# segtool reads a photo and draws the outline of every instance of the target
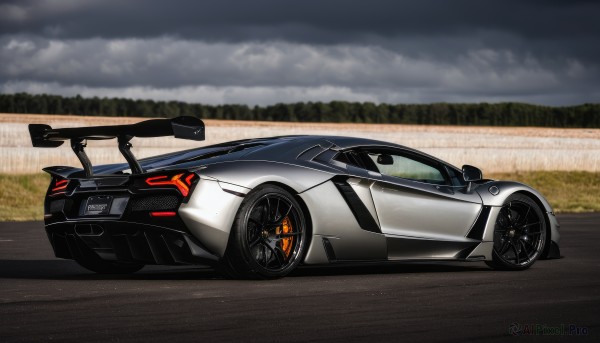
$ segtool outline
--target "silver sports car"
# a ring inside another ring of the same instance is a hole
[[[275,278],[285,276],[300,264],[308,265],[400,261],[483,261],[495,269],[525,270],[538,259],[559,257],[559,225],[550,205],[539,192],[521,183],[483,179],[480,169],[467,165],[459,169],[434,157],[400,145],[369,139],[327,136],[286,136],[235,141],[137,160],[130,150],[132,137],[173,136],[177,138],[204,140],[204,123],[195,117],[178,117],[173,119],[158,119],[127,125],[55,129],[43,124],[32,124],[28,127],[35,147],[56,147],[68,140],[84,168],[58,166],[44,168],[52,177],[45,201],[45,227],[56,256],[74,260],[87,269],[101,273],[128,273],[137,271],[147,264],[175,265],[188,264],[211,264],[231,278]],[[92,166],[84,150],[87,139],[115,139],[127,163]]]

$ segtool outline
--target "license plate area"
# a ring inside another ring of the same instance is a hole
[[[95,216],[110,215],[111,206],[113,201],[113,196],[91,196],[85,201],[85,205],[83,208],[83,216]]]

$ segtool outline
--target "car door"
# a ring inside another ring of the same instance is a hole
[[[455,258],[465,249],[474,246],[479,242],[465,237],[476,220],[482,208],[482,201],[477,193],[466,191],[466,187],[452,184],[448,169],[440,162],[427,156],[411,151],[395,148],[367,148],[360,151],[362,161],[372,173],[380,173],[371,187],[371,191],[382,233],[386,235],[389,259],[426,259]]]

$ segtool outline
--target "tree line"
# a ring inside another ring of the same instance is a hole
[[[499,103],[442,103],[420,104],[377,104],[370,102],[350,102],[346,101],[281,103],[267,106],[250,106],[239,104],[211,105],[173,101],[136,100],[121,98],[84,98],[80,96],[68,97],[47,94],[35,95],[24,93],[0,94],[0,112],[7,113],[52,114],[67,114],[97,116],[166,117],[190,115],[205,119],[256,120],[271,121],[379,123],[438,125],[520,126],[560,127],[571,128],[600,128],[600,103],[558,107],[509,102]]]

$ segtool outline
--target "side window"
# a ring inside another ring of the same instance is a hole
[[[368,155],[378,169],[381,174],[428,183],[441,184],[446,184],[446,180],[441,170],[436,167],[430,165],[419,161],[408,156],[392,154],[385,151],[383,152],[367,152]]]

